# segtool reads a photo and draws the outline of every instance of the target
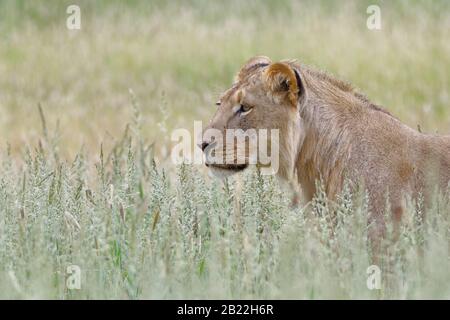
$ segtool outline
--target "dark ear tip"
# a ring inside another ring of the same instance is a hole
[[[265,56],[255,56],[251,58],[241,67],[241,69],[235,78],[235,82],[245,77],[246,74],[253,70],[270,65],[272,63],[271,59]]]
[[[303,86],[302,81],[300,77],[299,73],[294,67],[293,69],[295,74],[298,90],[299,95],[303,90]]]

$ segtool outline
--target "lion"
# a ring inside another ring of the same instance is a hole
[[[370,215],[368,219],[370,224],[369,237],[373,239],[384,236],[385,228],[384,213],[388,203],[393,221],[399,222],[404,214],[408,199],[417,199],[420,195],[427,204],[435,191],[447,190],[450,179],[450,136],[424,134],[407,126],[385,109],[373,103],[364,95],[356,91],[350,84],[292,60],[273,62],[265,56],[257,56],[250,59],[239,71],[231,88],[224,92],[217,103],[218,108],[206,130],[213,128],[217,130],[263,128],[280,130],[278,175],[285,180],[296,180],[301,187],[306,201],[311,201],[316,193],[316,182],[321,180],[328,198],[333,201],[342,191],[345,181],[350,181],[351,185],[363,184],[368,196]],[[206,163],[213,172],[225,175],[245,170],[249,165],[231,163],[216,165],[212,163]],[[204,139],[200,146],[206,152],[211,145],[211,141]]]

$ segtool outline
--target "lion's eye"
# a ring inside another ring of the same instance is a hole
[[[249,113],[252,109],[251,107],[246,106],[242,104],[241,104],[238,110],[238,113],[242,115],[245,115]]]

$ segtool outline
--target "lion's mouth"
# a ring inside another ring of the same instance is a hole
[[[215,150],[217,144],[216,140],[210,144],[203,150],[206,156],[206,160],[205,165],[211,169],[218,169],[223,171],[224,170],[231,174],[245,170],[248,166],[247,162],[242,164],[234,163],[218,163],[213,159],[211,159],[211,154],[216,151]],[[237,161],[235,160],[235,162],[239,162]]]
[[[248,166],[248,164],[206,164],[207,167],[215,168],[237,172],[245,170]]]

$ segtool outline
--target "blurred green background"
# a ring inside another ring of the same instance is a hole
[[[170,131],[175,128],[193,129],[193,120],[208,120],[214,112],[214,103],[220,92],[230,85],[234,74],[247,59],[254,55],[266,55],[275,60],[293,58],[329,72],[354,84],[374,102],[383,105],[411,127],[419,125],[426,132],[449,132],[450,118],[449,88],[450,84],[450,1],[169,1],[89,1],[20,1],[0,0],[0,144],[2,148],[9,142],[13,152],[19,152],[26,144],[35,144],[40,136],[41,126],[37,104],[42,103],[49,129],[58,133],[61,152],[71,158],[81,148],[97,153],[100,143],[111,144],[120,138],[126,125],[133,117],[129,88],[133,90],[141,108],[144,134],[150,143],[154,141],[160,157],[167,157],[170,147]],[[376,3],[381,9],[382,30],[370,30],[366,27],[367,7]],[[67,5],[78,4],[81,9],[81,30],[66,29]]]

